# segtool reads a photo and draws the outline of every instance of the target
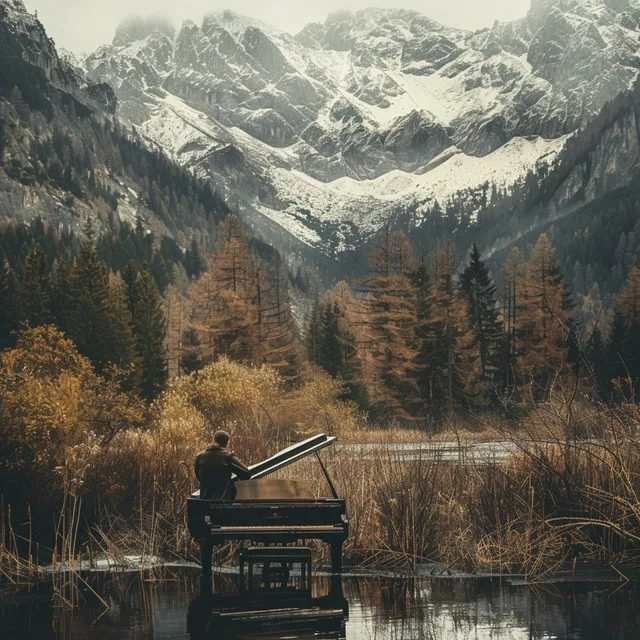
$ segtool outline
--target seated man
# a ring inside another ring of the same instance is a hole
[[[234,453],[227,448],[230,441],[230,435],[224,431],[217,431],[214,436],[214,444],[197,454],[195,461],[195,472],[200,484],[200,495],[201,499],[222,500],[234,500],[237,491],[231,480],[232,473],[236,474],[242,480],[250,479],[251,474],[248,468],[238,460]]]

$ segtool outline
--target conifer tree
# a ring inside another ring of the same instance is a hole
[[[626,362],[628,350],[627,343],[627,330],[625,318],[621,310],[617,308],[614,312],[613,320],[607,344],[606,355],[607,353],[606,364],[604,368],[604,375],[608,384],[615,379],[628,377],[630,372]]]
[[[386,225],[376,239],[369,260],[370,277],[360,286],[361,299],[354,302],[354,313],[360,328],[359,337],[361,349],[367,353],[368,370],[365,374],[368,386],[368,396],[374,410],[379,417],[410,419],[411,415],[407,408],[413,405],[418,394],[414,379],[410,374],[415,354],[414,328],[415,322],[415,307],[412,287],[408,276],[411,266],[411,249],[406,235],[400,232],[392,233]]]
[[[72,262],[69,253],[66,252],[58,258],[55,265],[53,281],[53,288],[54,312],[56,325],[65,333],[70,333],[72,329],[72,323],[74,308],[74,299],[71,275],[72,273]]]
[[[0,250],[0,350],[8,347],[12,347],[15,343],[15,336],[13,332],[17,329],[17,324],[16,293],[14,277],[8,262]]]
[[[259,288],[258,305],[259,310],[257,327],[260,344],[264,347],[263,361],[277,370],[288,385],[296,384],[300,376],[299,347],[294,320],[291,310],[288,271],[277,253],[271,265],[266,291],[262,287],[262,279],[258,279]]]
[[[195,278],[197,279],[204,270],[204,261],[201,255],[200,249],[196,240],[194,237],[189,248],[187,250],[185,256],[185,266],[187,274],[190,278]]]
[[[134,332],[138,353],[142,362],[141,396],[150,401],[154,399],[164,389],[167,378],[167,365],[165,349],[166,320],[162,300],[156,284],[148,269],[143,267],[132,287],[129,305],[133,311],[132,315]],[[125,288],[129,289],[129,284],[125,280]]]
[[[504,275],[505,289],[503,313],[503,320],[505,327],[505,332],[502,353],[502,374],[505,390],[512,391],[523,382],[522,372],[518,368],[521,356],[524,350],[524,340],[522,327],[523,319],[526,315],[525,296],[523,292],[526,275],[526,264],[524,254],[515,246],[510,252],[504,267]]]
[[[70,276],[73,300],[69,331],[79,351],[90,360],[98,372],[102,372],[109,362],[114,362],[113,347],[113,339],[109,314],[109,285],[108,272],[105,264],[97,258],[95,247],[90,243],[86,243],[80,250]]]
[[[203,273],[191,292],[193,310],[191,327],[194,331],[200,358],[209,361],[224,355],[236,361],[259,363],[263,361],[261,338],[258,328],[261,318],[258,300],[260,287],[257,266],[251,255],[247,238],[236,217],[230,216],[219,225],[219,236],[210,271]]]
[[[170,282],[170,274],[165,261],[160,252],[154,252],[150,266],[150,271],[156,283],[161,294],[164,294]]]
[[[595,384],[599,393],[604,396],[609,389],[611,378],[609,378],[611,367],[607,357],[607,344],[599,328],[595,327],[592,332],[586,345],[585,344],[584,356],[588,363],[590,364]]]
[[[108,306],[109,330],[111,346],[110,351],[110,361],[121,369],[124,374],[121,387],[125,391],[139,392],[142,379],[142,364],[134,333],[133,320],[129,308],[126,285],[120,276],[112,274],[109,277],[108,298]]]
[[[25,257],[22,277],[19,284],[18,297],[21,320],[33,327],[49,323],[53,320],[52,285],[51,272],[44,252],[39,243]]]
[[[462,296],[466,300],[469,311],[469,322],[473,335],[473,347],[478,349],[480,357],[481,376],[484,382],[497,382],[503,332],[503,325],[500,321],[496,293],[496,287],[492,280],[490,273],[481,258],[480,251],[474,243],[470,257],[470,262],[460,278],[460,288]]]
[[[473,348],[473,334],[467,325],[469,314],[467,304],[459,293],[455,276],[456,264],[454,249],[451,243],[447,242],[436,254],[435,277],[431,307],[432,332],[427,339],[432,345],[432,360],[428,365],[430,373],[430,401],[433,409],[445,410],[449,414],[453,414],[459,405],[469,404],[471,400],[477,399],[479,391],[474,386],[480,375],[480,359],[477,350]]]
[[[136,284],[139,276],[139,269],[136,263],[131,259],[125,266],[121,274],[122,280],[125,286],[126,296],[130,314],[134,323],[135,321],[135,310],[134,305]]]
[[[166,347],[168,370],[168,376],[170,379],[182,374],[182,362],[184,355],[183,343],[184,339],[186,324],[186,314],[185,299],[179,290],[173,285],[169,285],[164,297],[166,312]]]
[[[339,334],[340,330],[339,322],[340,318],[340,310],[337,305],[330,300],[326,300],[321,306],[320,311],[321,315],[320,318],[321,328],[319,354],[317,363],[325,369],[332,377],[337,378],[342,368],[342,354]]]
[[[630,377],[636,383],[640,378],[640,269],[632,267],[629,271],[625,285],[616,301],[616,315],[614,319],[614,327],[612,331],[612,339],[610,343],[618,353],[618,358],[624,366],[624,374],[619,369],[613,373]],[[616,320],[623,322],[624,330],[616,325]]]
[[[414,338],[415,344],[415,354],[409,372],[416,382],[420,400],[414,411],[419,414],[425,412],[426,407],[433,408],[436,403],[434,395],[433,377],[437,374],[433,362],[442,361],[442,356],[438,353],[443,346],[436,342],[432,317],[433,285],[431,278],[427,257],[423,250],[418,261],[413,265],[408,274],[414,297],[415,313]]]
[[[307,319],[306,328],[305,344],[307,353],[307,358],[312,363],[321,366],[323,333],[322,318],[322,307],[317,294],[315,300]]]
[[[363,408],[367,406],[368,400],[364,383],[362,365],[358,349],[356,335],[349,312],[353,298],[352,290],[346,282],[339,282],[332,291],[328,292],[327,303],[333,303],[333,315],[336,319],[335,325],[338,347],[338,364],[334,375],[342,380],[347,390],[344,399],[356,401]]]
[[[545,387],[549,380],[566,369],[569,341],[569,312],[563,278],[559,277],[558,265],[553,248],[546,234],[542,234],[532,251],[531,257],[527,265],[526,278],[523,284],[524,301],[526,306],[521,318],[525,344],[525,351],[519,368],[525,370],[541,387]]]

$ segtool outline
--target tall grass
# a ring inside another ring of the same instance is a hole
[[[437,456],[437,442],[432,449],[418,448],[409,461],[388,437],[374,446],[361,449],[335,447],[321,453],[340,493],[346,499],[352,531],[344,552],[352,563],[404,565],[411,568],[428,561],[449,569],[484,570],[497,573],[520,572],[533,579],[553,572],[567,563],[592,561],[613,564],[622,571],[640,559],[640,445],[636,440],[637,408],[629,406],[613,411],[590,412],[593,422],[580,438],[529,439],[529,430],[560,432],[550,416],[532,415],[516,437],[508,436],[518,449],[506,464],[445,462]],[[185,499],[196,487],[191,465],[194,453],[207,442],[205,435],[182,424],[154,431],[122,434],[95,468],[92,490],[102,497],[99,522],[94,534],[103,552],[119,547],[154,556],[197,558],[196,550],[189,538],[185,520]],[[267,417],[251,423],[236,423],[234,448],[251,464],[288,445],[287,430],[276,431]],[[329,495],[325,479],[312,457],[280,472],[281,477],[310,480],[317,495]],[[349,441],[358,441],[357,433],[350,433]],[[464,441],[460,441],[460,457],[464,457]]]
[[[325,431],[342,435],[350,443],[367,442],[373,447],[333,447],[321,453],[340,493],[346,500],[352,530],[344,552],[351,563],[402,565],[412,569],[428,561],[443,569],[483,570],[499,574],[518,572],[534,579],[586,561],[613,564],[621,573],[640,562],[640,446],[637,440],[640,410],[632,403],[610,408],[560,394],[509,426],[502,418],[487,425],[469,421],[471,436],[463,432],[461,424],[452,421],[448,428],[463,464],[445,461],[437,455],[438,443],[416,449],[409,460],[395,442],[429,441],[428,434],[390,429],[373,432],[363,429],[364,421],[353,406],[339,402],[341,387],[327,376],[311,371],[303,388],[287,392],[270,369],[251,369],[223,360],[202,372],[176,380],[154,406],[146,427],[121,430],[104,445],[78,446],[58,474],[64,491],[52,561],[71,571],[78,564],[78,556],[111,558],[114,564],[144,566],[163,558],[197,560],[198,553],[186,526],[186,498],[198,487],[193,471],[194,454],[208,444],[217,428],[230,430],[234,449],[249,465],[314,432]],[[465,459],[465,446],[481,427],[493,438],[509,441],[517,451],[506,463],[481,463]],[[38,565],[18,542],[10,544],[12,532],[4,530],[0,547],[0,571],[16,576],[26,575]],[[310,481],[317,496],[329,494],[323,474],[312,457],[280,472],[280,476]],[[63,585],[58,587],[62,599],[74,603]]]

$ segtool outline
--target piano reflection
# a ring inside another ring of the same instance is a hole
[[[248,541],[267,544],[285,544],[308,540],[319,540],[330,545],[332,571],[339,574],[342,570],[342,547],[348,536],[348,525],[345,500],[339,498],[334,485],[318,453],[322,449],[332,444],[337,438],[321,434],[289,447],[260,463],[250,466],[251,480],[240,481],[234,478],[237,494],[233,500],[202,500],[198,491],[188,499],[187,510],[189,532],[200,546],[202,563],[203,579],[211,580],[213,547],[231,541]],[[265,477],[309,455],[315,455],[327,482],[332,497],[315,497],[308,482],[294,480],[272,479]]]

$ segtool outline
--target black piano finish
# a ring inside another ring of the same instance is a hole
[[[225,501],[200,499],[197,492],[187,500],[188,525],[191,535],[200,544],[204,578],[210,579],[213,547],[229,541],[248,541],[269,544],[281,544],[294,543],[301,540],[318,540],[331,545],[332,572],[339,573],[342,569],[342,547],[348,536],[349,525],[346,515],[346,502],[341,498],[278,498]],[[336,438],[320,435],[288,448],[265,461],[249,468],[257,472],[258,477],[262,477],[332,443]]]

